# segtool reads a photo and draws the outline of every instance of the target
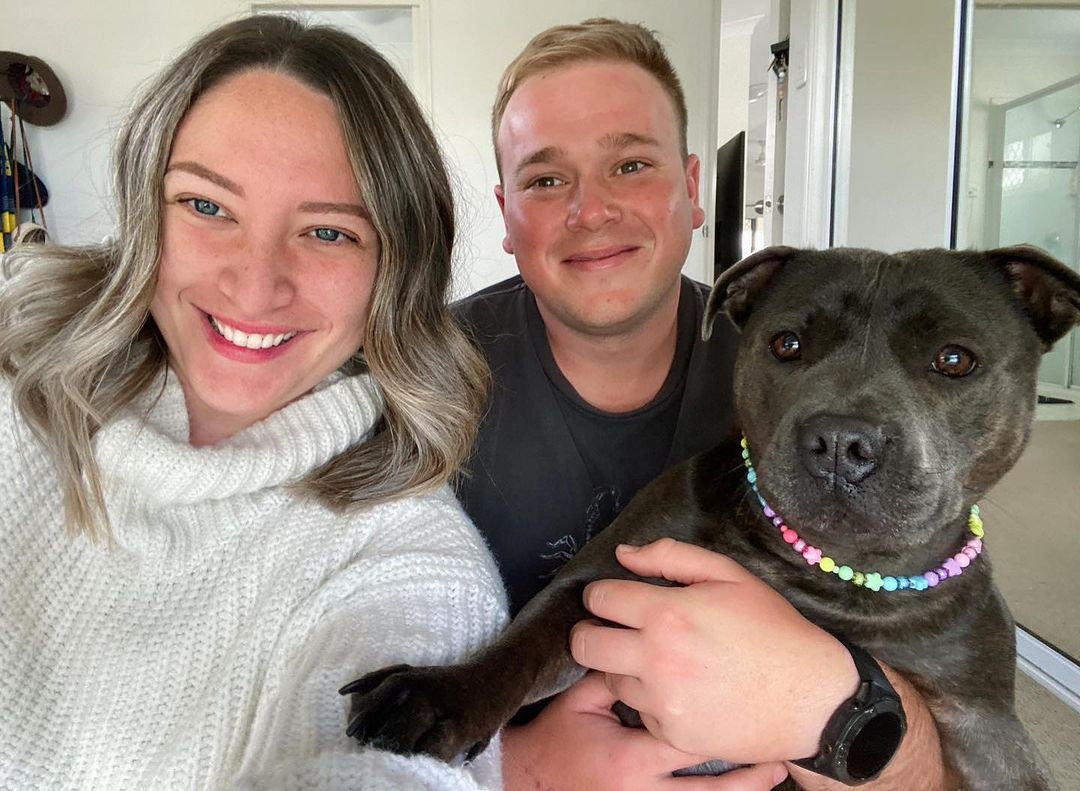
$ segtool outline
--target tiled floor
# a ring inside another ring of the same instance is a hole
[[[1005,476],[984,501],[982,508],[987,530],[987,545],[993,560],[995,578],[1017,621],[1070,655],[1080,658],[1080,459],[1080,391],[1046,390],[1045,394],[1075,400],[1073,404],[1038,405],[1036,409],[1036,421],[1028,447],[1015,468]],[[1080,791],[1080,715],[1029,677],[1017,672],[1017,709],[1054,773],[1062,791]]]
[[[1074,405],[1040,405],[1029,444],[1019,462],[985,498],[982,507],[987,533],[987,546],[993,562],[995,578],[1017,621],[1073,657],[1080,658],[1080,473],[1080,392]]]
[[[1080,791],[1080,714],[1067,706],[1037,683],[1019,671],[1017,677],[1017,712],[1043,755],[1062,791]]]

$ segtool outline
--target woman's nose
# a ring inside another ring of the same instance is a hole
[[[253,236],[249,237],[233,251],[219,272],[219,288],[243,314],[237,318],[257,319],[288,305],[295,296],[294,274],[295,268],[290,265],[290,253],[284,241],[263,235]]]

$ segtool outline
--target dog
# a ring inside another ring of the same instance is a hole
[[[642,545],[669,535],[729,556],[776,589],[808,619],[895,669],[922,694],[937,723],[947,765],[966,789],[1048,789],[1054,784],[1014,711],[1015,638],[1013,618],[991,579],[990,559],[972,533],[978,521],[971,508],[1015,464],[1031,433],[1039,356],[1080,321],[1080,276],[1035,247],[1021,246],[987,251],[918,250],[890,255],[869,250],[768,248],[741,261],[719,277],[706,305],[704,337],[722,311],[742,332],[735,368],[736,416],[748,453],[733,440],[673,467],[642,490],[615,521],[584,547],[525,608],[496,642],[456,667],[395,666],[371,673],[341,690],[353,696],[349,733],[373,745],[406,754],[420,752],[446,760],[477,754],[522,705],[561,692],[585,673],[570,656],[568,637],[574,623],[589,616],[581,601],[586,583],[601,578],[636,578],[615,560],[618,543]],[[798,528],[804,546],[788,542],[774,523],[776,513]],[[850,565],[847,578],[811,552],[818,546]],[[858,575],[852,584],[850,569],[897,570],[900,576]]]

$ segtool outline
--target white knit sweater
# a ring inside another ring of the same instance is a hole
[[[279,787],[393,789],[474,789],[500,786],[497,744],[464,770],[422,757],[405,758],[361,746],[345,737],[348,703],[335,690],[361,674],[394,663],[448,663],[491,639],[505,622],[505,604],[498,573],[482,541],[447,489],[341,515],[283,488],[369,433],[382,404],[368,377],[339,378],[219,445],[197,449],[187,444],[187,417],[181,388],[171,376],[159,400],[145,399],[97,434],[94,448],[105,478],[114,539],[109,547],[64,532],[55,473],[26,427],[12,412],[9,385],[0,385],[0,789]]]

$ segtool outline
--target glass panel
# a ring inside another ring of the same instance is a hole
[[[965,167],[961,174],[958,219],[958,247],[988,248],[1023,243],[1036,244],[1072,268],[1078,268],[1080,240],[1080,109],[1080,8],[998,7],[976,4],[973,9],[971,66],[965,138]],[[1076,329],[1043,358],[1040,370],[1039,403],[1029,443],[1016,466],[992,489],[981,504],[993,554],[995,580],[1019,624],[1071,657],[1080,657],[1080,576],[1073,572],[1080,560],[1080,453],[1080,390],[1066,390],[1067,374],[1076,384],[1080,368],[1080,345]]]
[[[1004,108],[1004,139],[1001,166],[1001,201],[998,244],[1006,245],[1028,242],[1039,246],[1073,268],[1078,267],[1078,204],[1077,161],[1080,153],[1080,81]],[[1064,387],[1068,382],[1072,337],[1067,336],[1043,357],[1039,380]]]

